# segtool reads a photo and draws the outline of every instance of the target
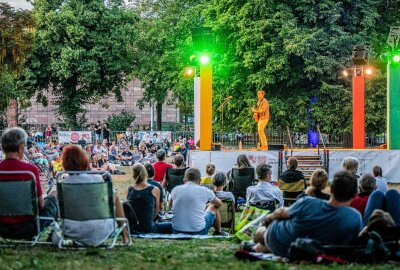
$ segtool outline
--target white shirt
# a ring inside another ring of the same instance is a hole
[[[183,185],[178,186],[173,189],[171,193],[171,196],[173,204],[173,214],[172,225],[173,229],[182,232],[199,232],[205,228],[205,221],[204,216],[207,203],[213,201],[216,195],[210,190],[193,182],[189,181]]]
[[[283,206],[283,196],[281,190],[277,187],[268,182],[264,181],[259,181],[257,185],[248,187],[246,191],[247,203],[250,204],[263,203],[270,202],[276,200],[280,201],[279,202],[280,206]]]
[[[376,190],[379,190],[385,193],[388,189],[388,187],[386,179],[380,176],[376,176],[378,177],[375,177],[376,181]]]

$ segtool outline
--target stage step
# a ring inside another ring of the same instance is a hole
[[[321,160],[321,156],[317,155],[313,155],[313,156],[292,156],[294,157],[299,161],[302,160]],[[286,160],[290,158],[291,157],[293,157],[291,156],[286,156]]]
[[[320,155],[313,155],[311,156],[292,156],[294,157],[298,160],[298,166],[297,170],[301,171],[303,174],[305,178],[307,185],[309,185],[309,181],[313,172],[318,169],[324,169],[322,158]],[[285,156],[286,160],[287,161],[291,156]]]

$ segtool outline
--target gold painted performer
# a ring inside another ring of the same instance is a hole
[[[269,111],[269,104],[267,100],[264,96],[265,95],[265,91],[261,89],[257,91],[257,94],[258,100],[257,107],[252,107],[253,117],[258,124],[258,133],[260,141],[260,147],[257,147],[258,150],[268,150],[268,145],[267,138],[265,133],[265,129],[269,121],[270,116]]]

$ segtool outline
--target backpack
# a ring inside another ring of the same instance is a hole
[[[137,233],[138,231],[139,225],[139,221],[131,204],[129,201],[126,201],[122,204],[125,216],[127,218],[130,232],[131,234],[133,233]]]

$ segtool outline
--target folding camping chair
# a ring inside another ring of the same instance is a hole
[[[39,241],[43,233],[46,229],[41,230],[40,221],[49,221],[51,225],[56,222],[53,217],[41,217],[39,214],[39,210],[36,185],[36,179],[34,174],[29,171],[0,171],[0,175],[28,175],[31,177],[27,180],[4,180],[0,181],[0,217],[33,216],[33,235],[20,235],[16,232],[6,232],[0,231],[0,236],[3,240],[0,246],[8,246],[18,244],[29,244],[33,246],[39,243],[44,244],[51,244],[48,242]]]
[[[239,169],[234,167],[231,171],[230,177],[231,181],[228,184],[228,190],[232,192],[235,197],[237,205],[237,206],[245,204],[246,200],[246,191],[248,187],[254,185],[257,181],[255,178],[255,173],[254,168],[245,168]],[[245,200],[238,200],[238,198],[242,198]],[[240,201],[243,201],[244,203],[240,203]]]
[[[234,234],[235,230],[235,202],[232,200],[227,199],[222,201],[222,205],[219,209],[220,214],[221,218],[221,227],[224,228],[229,228],[229,232],[230,234]]]
[[[58,197],[61,222],[61,236],[58,242],[58,247],[61,248],[67,247],[64,240],[69,238],[65,233],[65,220],[83,221],[103,219],[114,219],[114,231],[110,236],[112,239],[111,243],[106,244],[107,239],[101,246],[106,247],[111,249],[116,245],[118,237],[122,233],[124,228],[127,228],[129,234],[128,220],[125,218],[116,218],[114,210],[114,204],[112,180],[110,173],[102,171],[94,172],[68,171],[58,173],[56,177],[58,193]],[[65,183],[61,180],[68,174],[69,175],[73,174],[77,175],[81,174],[98,175],[100,174],[104,180],[104,182],[78,183]],[[126,221],[122,226],[117,226],[117,221]],[[78,247],[84,247],[84,245],[78,243]],[[129,238],[129,243],[131,242]]]
[[[164,209],[167,209],[169,199],[173,188],[179,185],[183,185],[185,181],[183,181],[185,173],[188,168],[188,167],[180,169],[174,168],[167,168],[165,176],[166,183],[165,194],[165,205]]]

